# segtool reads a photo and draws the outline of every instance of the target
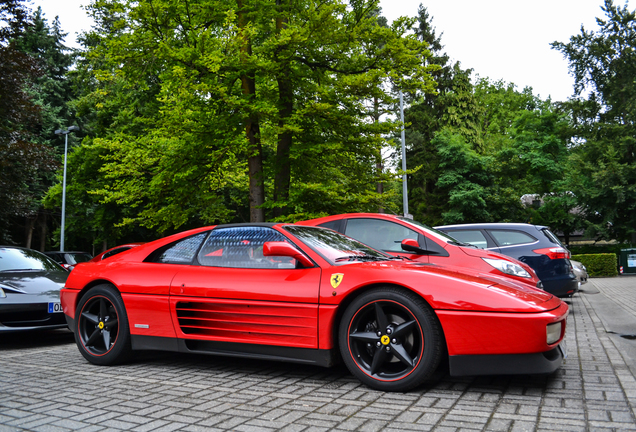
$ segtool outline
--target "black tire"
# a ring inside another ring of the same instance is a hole
[[[105,284],[96,286],[88,290],[82,297],[76,309],[75,322],[75,340],[80,352],[89,362],[99,365],[112,365],[122,363],[129,359],[132,351],[128,319],[121,295],[114,287]]]
[[[373,289],[359,296],[347,308],[342,317],[338,331],[339,346],[344,362],[350,371],[364,384],[372,388],[384,391],[406,391],[420,385],[435,372],[442,356],[443,340],[441,327],[433,311],[425,301],[415,294],[407,290],[389,286]]]

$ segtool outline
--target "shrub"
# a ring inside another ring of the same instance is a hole
[[[590,277],[618,276],[617,263],[617,255],[614,253],[603,253],[601,254],[586,254],[572,255],[573,260],[579,261],[585,266]]]

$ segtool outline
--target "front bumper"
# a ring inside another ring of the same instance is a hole
[[[449,357],[450,375],[455,376],[500,375],[537,374],[550,374],[560,367],[563,361],[563,350],[558,346],[550,350],[542,353],[518,354],[482,355],[458,355]]]
[[[39,330],[63,328],[67,325],[63,313],[48,313],[48,303],[14,303],[0,305],[0,333],[34,330]]]

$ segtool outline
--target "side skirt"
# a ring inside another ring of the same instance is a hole
[[[327,350],[247,344],[199,340],[183,339],[137,335],[131,335],[132,345],[132,350],[153,350],[216,355],[234,357],[248,358],[309,364],[325,367],[330,367],[340,362],[336,350]]]

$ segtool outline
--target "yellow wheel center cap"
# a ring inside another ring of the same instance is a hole
[[[98,327],[100,328],[98,329],[102,329],[104,328],[104,324],[103,322],[99,322]]]
[[[388,335],[383,335],[381,338],[381,343],[384,345],[388,345],[390,343],[390,339]]]

